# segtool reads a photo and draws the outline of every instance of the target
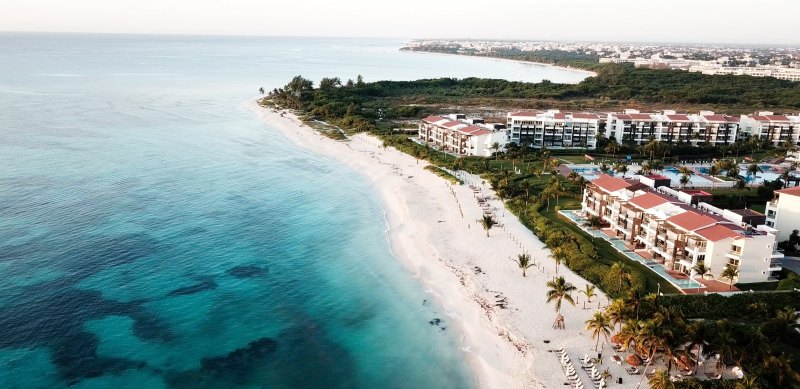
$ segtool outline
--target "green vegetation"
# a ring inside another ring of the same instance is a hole
[[[689,378],[673,383],[675,388],[727,388],[750,387],[771,388],[798,387],[800,376],[797,372],[800,360],[800,334],[796,331],[800,301],[798,292],[763,294],[740,294],[729,297],[693,295],[662,296],[633,294],[624,298],[616,299],[586,323],[594,340],[609,329],[616,334],[610,339],[626,352],[634,352],[646,360],[645,371],[650,372],[650,362],[659,357],[666,363],[666,368],[661,368],[648,379],[651,384],[657,383],[656,387],[665,387],[661,381],[677,368],[689,373]],[[706,373],[717,376],[726,366],[739,365],[747,375],[741,380],[701,380],[691,377]],[[716,355],[720,356],[719,365],[714,366],[707,362],[700,368],[699,360]]]
[[[562,66],[575,67],[595,71],[598,76],[588,78],[573,88],[558,89],[558,98],[602,98],[610,100],[639,102],[643,103],[690,104],[705,104],[720,107],[740,108],[747,112],[762,108],[786,109],[790,110],[800,108],[800,85],[794,82],[765,77],[738,76],[726,75],[706,75],[678,70],[672,70],[637,68],[630,64],[599,64],[597,56],[587,54],[553,51],[524,52],[517,50],[503,50],[481,55],[498,58],[547,63]],[[453,53],[453,48],[430,47],[419,49],[425,51]],[[530,96],[536,98],[551,97],[549,96]],[[470,52],[460,53],[470,55]]]
[[[455,184],[463,184],[463,181],[462,181],[448,172],[434,165],[425,166],[425,169],[430,171],[439,176]]]
[[[534,52],[528,51],[523,51],[516,48],[512,49],[498,50],[491,53],[480,52],[474,49],[470,49],[461,47],[443,46],[427,46],[423,47],[405,48],[405,50],[414,51],[435,52],[439,53],[465,55],[480,56],[549,64],[566,67],[573,67],[583,69],[590,70],[600,67],[598,56],[589,54],[556,50],[543,50]]]

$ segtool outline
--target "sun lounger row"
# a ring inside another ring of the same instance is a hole
[[[576,371],[569,357],[566,352],[562,347],[553,351],[557,354],[563,370],[568,381],[575,385],[574,388],[579,389],[583,389],[585,388]]]

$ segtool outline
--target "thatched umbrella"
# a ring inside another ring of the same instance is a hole
[[[621,344],[621,340],[620,339],[619,334],[615,334],[611,336],[610,341],[615,344],[619,345]]]
[[[694,361],[687,355],[683,355],[679,358],[676,358],[675,362],[681,370],[685,371],[689,371],[693,369],[694,367]]]
[[[642,359],[636,354],[631,354],[626,357],[626,362],[632,366],[638,366],[642,365]]]

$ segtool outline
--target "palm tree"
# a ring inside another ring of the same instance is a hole
[[[567,180],[568,179],[573,182],[577,181],[579,177],[582,177],[576,171],[572,170],[567,176]]]
[[[522,270],[523,277],[526,277],[526,270],[529,268],[534,266],[534,265],[531,261],[531,257],[528,253],[524,253],[522,254],[518,254],[516,259],[511,258],[513,259],[511,260],[515,261]]]
[[[741,176],[737,176],[736,181],[734,184],[734,188],[740,193],[739,196],[739,202],[743,201],[742,200],[742,196],[741,192],[745,189],[747,188],[745,179]]]
[[[726,265],[726,266],[721,274],[721,278],[725,278],[729,280],[729,290],[732,290],[732,286],[734,279],[738,278],[739,272],[738,268],[734,265],[730,263]]]
[[[423,153],[419,148],[415,147],[412,150],[412,156],[414,156],[416,160],[417,165],[418,164],[420,159],[423,155]]]
[[[723,319],[716,322],[715,331],[715,336],[713,340],[710,344],[712,350],[720,355],[720,361],[724,369],[727,364],[733,360],[733,351],[736,344],[736,340],[733,329],[727,320]]]
[[[672,381],[669,373],[665,369],[660,369],[655,373],[648,379],[648,383],[651,389],[674,389],[675,385]]]
[[[632,277],[630,269],[628,266],[619,262],[615,262],[608,271],[611,275],[619,281],[618,284],[618,291],[623,291],[623,283],[627,281],[628,283],[632,283]]]
[[[557,196],[556,195],[551,187],[546,187],[542,190],[541,195],[546,199],[547,203],[547,206],[546,211],[549,212],[550,203],[550,199],[551,199]]]
[[[681,176],[680,181],[682,187],[686,187],[684,186],[689,182],[691,177],[695,174],[693,170],[687,166],[681,166],[678,168],[678,172]]]
[[[559,203],[559,195],[564,191],[564,187],[558,177],[558,175],[554,175],[551,179],[549,187],[555,195],[557,202],[557,206]]]
[[[720,169],[718,165],[714,164],[712,164],[708,169],[708,175],[711,176],[715,176],[719,174],[720,173]]]
[[[748,166],[747,170],[747,174],[750,176],[756,176],[757,178],[757,173],[761,173],[762,171],[760,167],[759,167],[757,163],[753,163]]]
[[[615,336],[625,352],[629,350],[631,344],[635,343],[637,335],[641,322],[634,319],[628,319],[622,326],[620,330]]]
[[[532,183],[528,180],[523,180],[520,184],[521,189],[523,190],[526,210],[527,213],[528,202],[530,197],[530,191],[532,187]]]
[[[646,162],[645,162],[641,164],[640,169],[638,174],[643,175],[647,175],[651,174],[653,169],[652,168],[650,164]]]
[[[604,151],[607,153],[612,154],[612,159],[615,159],[616,153],[620,150],[620,146],[617,142],[615,138],[611,138],[606,146],[605,145]]]
[[[614,168],[614,170],[618,173],[622,173],[622,178],[624,178],[626,173],[628,172],[628,167],[627,165],[622,163],[618,163]]]
[[[567,257],[567,252],[564,246],[559,246],[551,249],[551,253],[550,257],[555,261],[556,265],[556,275],[558,274],[560,263],[564,262]]]
[[[791,359],[787,357],[783,352],[780,356],[771,355],[764,360],[764,367],[767,372],[769,377],[772,377],[777,386],[782,388],[787,387],[798,387],[794,385],[800,382],[800,375],[792,369]]]
[[[485,230],[486,232],[486,236],[489,237],[489,231],[493,226],[497,224],[497,223],[491,215],[484,215],[480,221],[480,222],[482,226]]]
[[[557,158],[553,157],[549,162],[550,167],[553,171],[557,171],[556,170],[560,164],[560,163]]]
[[[562,301],[566,301],[573,305],[575,304],[571,293],[575,291],[577,288],[570,283],[566,282],[563,276],[560,276],[546,284],[549,289],[546,295],[546,302],[549,303],[555,300],[555,306],[557,314],[560,314],[560,312]]]
[[[599,347],[599,342],[601,335],[608,341],[608,337],[611,332],[611,325],[609,321],[603,313],[599,312],[595,312],[591,319],[586,320],[586,329],[592,332],[592,338],[596,340],[596,345],[595,350],[597,351]]]
[[[667,339],[672,337],[672,331],[666,326],[651,320],[645,322],[640,326],[636,336],[636,343],[637,349],[647,350],[647,355],[648,361],[644,368],[645,372],[648,370],[655,358],[655,354],[658,349],[667,349],[668,347]],[[642,381],[641,378],[637,388],[641,386]],[[645,378],[643,374],[642,379]]]
[[[686,185],[690,180],[689,176],[683,175],[679,178],[679,182],[681,186],[681,188],[685,188]]]
[[[704,321],[694,321],[687,325],[685,329],[685,339],[690,343],[686,348],[687,352],[691,352],[693,348],[698,347],[698,352],[694,355],[689,354],[697,363],[700,359],[700,356],[704,354],[703,349],[707,343],[708,339],[711,337],[707,326]],[[695,368],[695,375],[699,369]]]
[[[499,157],[499,152],[498,152],[501,147],[499,143],[498,142],[494,142],[491,146],[490,148],[493,150],[496,158],[497,161]]]
[[[696,276],[700,276],[701,279],[704,279],[705,275],[711,273],[711,269],[704,264],[704,262],[698,262],[692,269]],[[698,287],[698,292],[699,290],[699,285]]]
[[[591,303],[591,298],[596,296],[596,291],[595,293],[596,288],[594,285],[586,283],[588,284],[585,285],[585,289],[580,291],[579,293],[581,293],[585,295],[588,301],[588,303]],[[585,307],[585,302],[584,304],[584,309]]]
[[[620,299],[614,299],[605,309],[605,314],[608,318],[611,323],[615,326],[624,322],[628,317],[628,308],[624,301]]]

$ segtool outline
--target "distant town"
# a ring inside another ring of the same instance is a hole
[[[638,67],[645,67],[663,69],[675,69],[712,75],[720,74],[743,75],[758,77],[770,77],[792,81],[800,81],[800,48],[792,47],[733,46],[723,45],[688,45],[633,43],[599,43],[577,42],[454,40],[417,40],[409,43],[408,48],[415,51],[441,51],[445,49],[458,54],[485,55],[489,56],[493,53],[504,51],[535,52],[556,52],[573,53],[594,59],[599,63],[631,63]]]

